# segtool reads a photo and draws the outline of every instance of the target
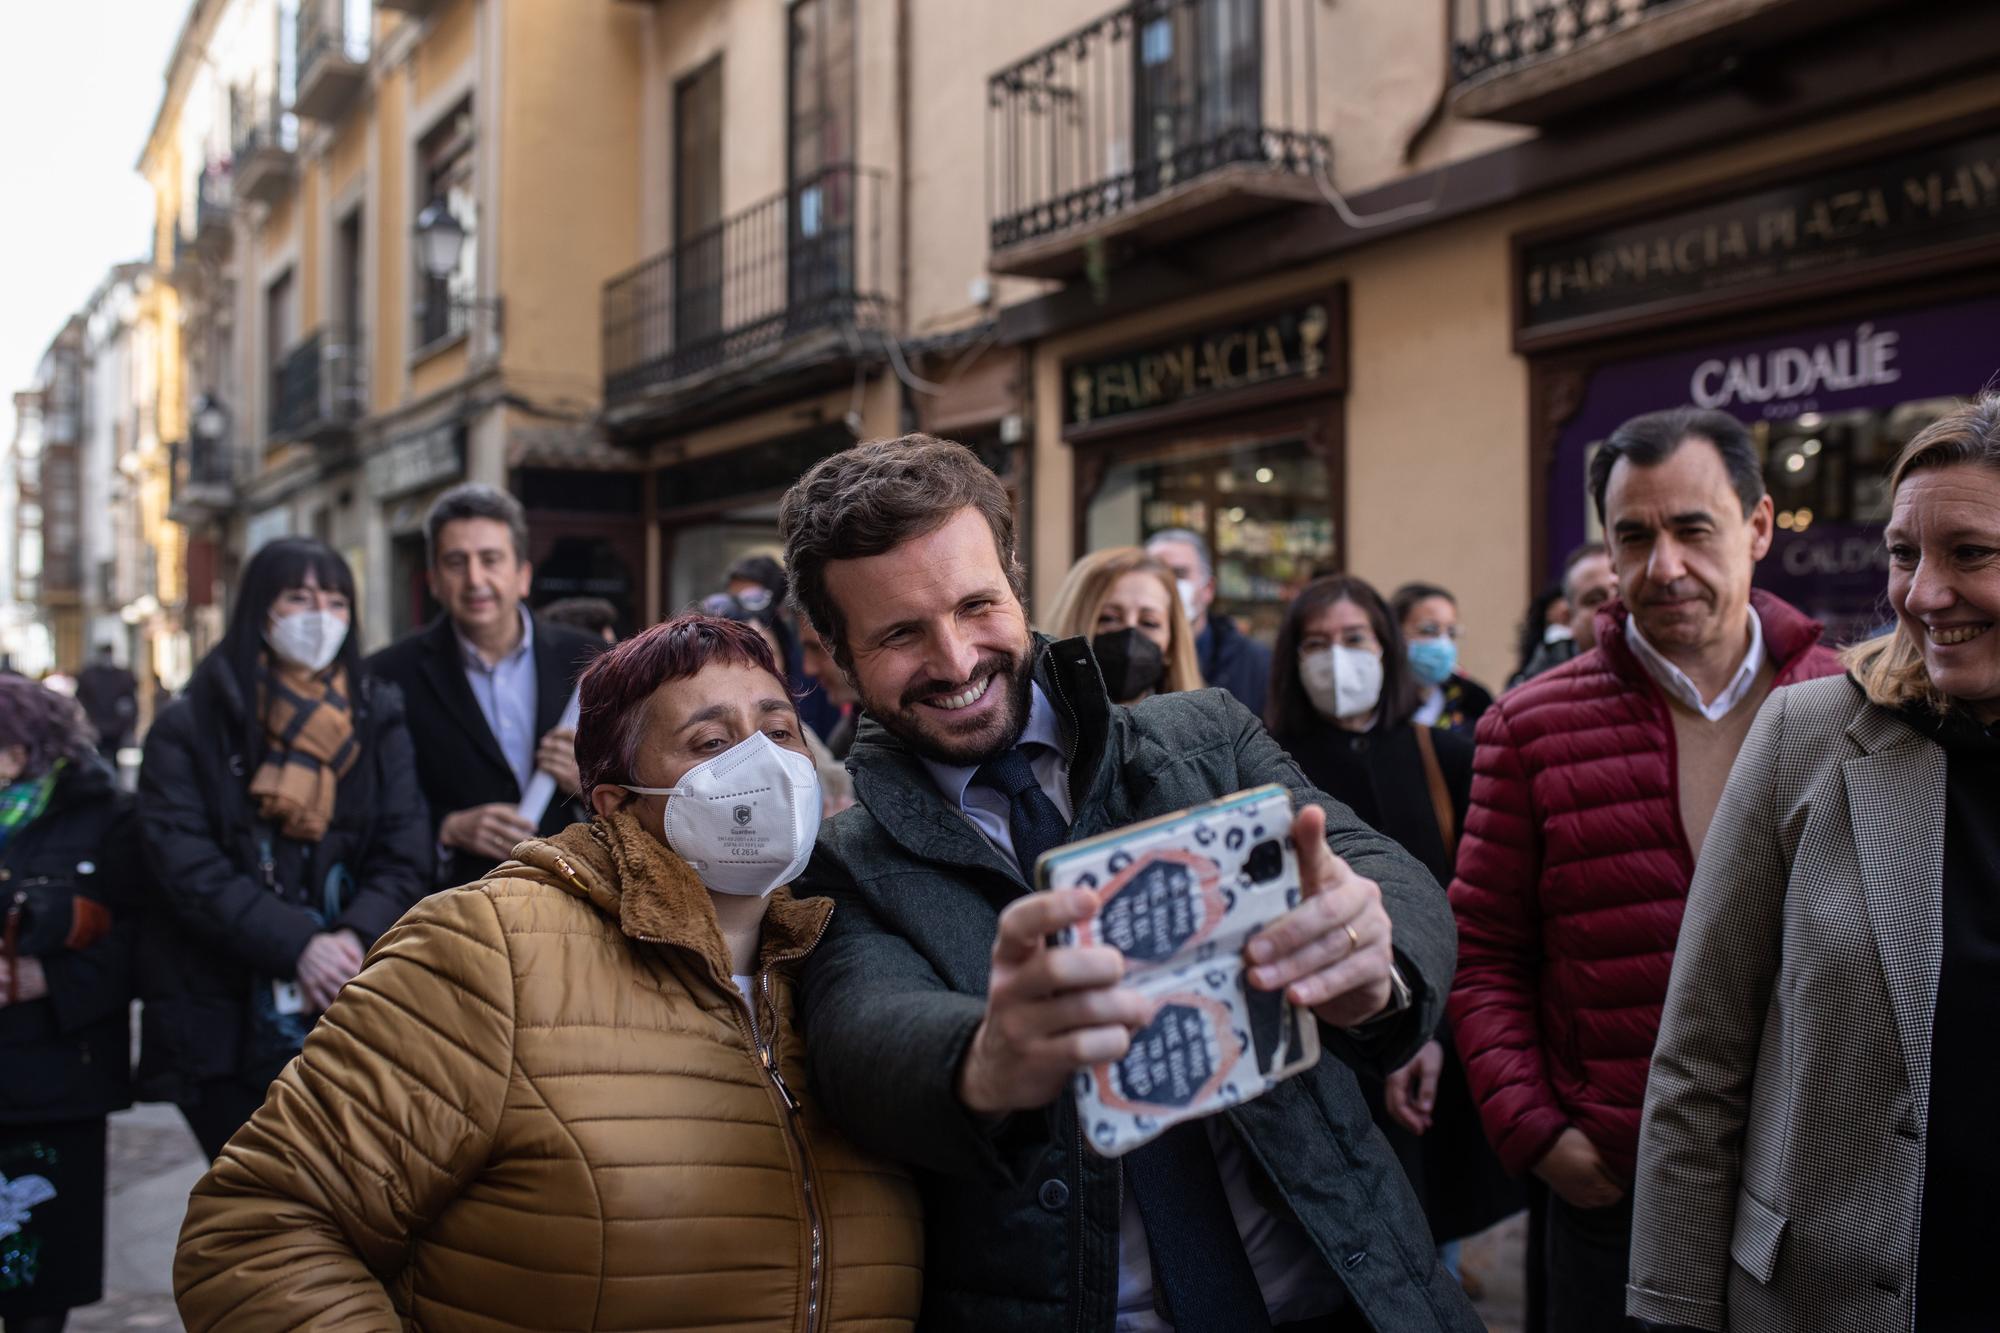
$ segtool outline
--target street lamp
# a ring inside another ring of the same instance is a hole
[[[218,398],[211,394],[204,394],[196,399],[192,419],[193,431],[196,439],[206,444],[216,444],[224,439],[228,431],[230,419],[227,409]]]
[[[431,201],[419,214],[415,228],[422,265],[428,276],[440,280],[446,279],[456,271],[467,233],[442,199]]]
[[[414,230],[421,266],[428,277],[444,284],[457,272],[467,235],[464,228],[443,199],[434,199],[418,214]],[[469,311],[488,310],[494,314],[496,333],[500,322],[501,300],[497,297],[487,300],[460,296],[447,289],[446,298],[453,307]]]

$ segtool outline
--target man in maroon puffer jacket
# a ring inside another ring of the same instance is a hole
[[[1728,414],[1683,409],[1640,416],[1620,427],[1592,459],[1590,484],[1617,570],[1622,598],[1597,613],[1598,647],[1504,695],[1479,723],[1473,792],[1450,895],[1460,930],[1460,961],[1449,1016],[1489,1138],[1510,1170],[1536,1173],[1552,1190],[1547,1231],[1548,1327],[1552,1333],[1612,1333],[1622,1327],[1632,1179],[1645,1086],[1694,860],[1743,737],[1771,688],[1841,670],[1832,652],[1818,645],[1821,626],[1779,599],[1751,589],[1753,568],[1772,543],[1773,510],[1748,433]]]

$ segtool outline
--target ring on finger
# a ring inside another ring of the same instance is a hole
[[[1351,922],[1343,927],[1350,941],[1351,947],[1351,952],[1358,952],[1361,946],[1361,940]]]

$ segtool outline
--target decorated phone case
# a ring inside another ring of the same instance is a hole
[[[1114,946],[1128,959],[1126,983],[1152,1001],[1152,1016],[1123,1059],[1087,1067],[1075,1075],[1074,1092],[1085,1139],[1104,1157],[1119,1157],[1177,1123],[1247,1101],[1317,1062],[1320,1046],[1315,1018],[1279,993],[1250,989],[1241,950],[1253,932],[1298,904],[1301,896],[1295,848],[1289,838],[1294,810],[1286,788],[1272,784],[1051,850],[1037,861],[1037,884],[1044,889],[1087,888],[1100,900],[1097,914],[1055,936],[1056,945]]]

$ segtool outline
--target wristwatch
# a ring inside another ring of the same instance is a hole
[[[1369,1036],[1379,1027],[1412,1007],[1414,999],[1412,990],[1401,972],[1399,964],[1392,962],[1389,981],[1391,989],[1390,997],[1382,1010],[1363,1022],[1347,1029],[1350,1034],[1362,1038]]]

